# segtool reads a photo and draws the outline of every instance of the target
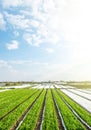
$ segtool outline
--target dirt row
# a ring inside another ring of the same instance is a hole
[[[53,100],[55,109],[56,114],[59,126],[59,130],[65,130],[66,127],[64,125],[62,119],[62,117],[60,117],[59,111],[57,106],[56,103],[52,90],[51,91]]]
[[[38,120],[36,126],[34,130],[40,130],[41,128],[43,116],[44,109],[45,105],[47,92],[49,90],[46,90],[46,92],[42,106],[42,107],[39,114]]]

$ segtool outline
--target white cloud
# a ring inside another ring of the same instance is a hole
[[[24,40],[29,44],[33,46],[39,47],[42,42],[42,40],[40,36],[40,35],[35,34],[25,33],[23,36]]]
[[[30,22],[31,26],[35,27],[36,29],[38,27],[40,23],[39,22],[39,21],[31,19]]]
[[[0,73],[1,73],[0,77],[0,81],[17,81],[15,80],[20,81],[18,79],[20,78],[18,77],[20,73],[19,72],[19,71],[15,69],[15,66],[8,61],[6,60],[0,60]]]
[[[19,11],[24,13],[23,16],[19,15],[15,15],[7,14],[6,15],[7,18],[9,23],[13,25],[15,27],[23,29],[28,29],[32,26],[36,28],[37,32],[38,30],[40,34],[41,35],[45,37],[45,41],[49,43],[54,43],[55,45],[59,43],[60,43],[60,41],[63,37],[65,40],[66,41],[71,42],[74,44],[78,44],[82,42],[85,44],[85,42],[89,42],[90,38],[90,33],[91,27],[90,22],[91,24],[90,14],[91,10],[89,4],[90,6],[90,0],[69,0],[68,2],[65,0],[60,0],[62,1],[56,0],[48,0],[44,1],[38,0],[23,0],[25,1],[19,0],[21,1],[16,0],[13,2],[10,0],[4,0],[3,3],[4,5],[9,6],[26,6],[26,7],[30,5],[32,9],[28,11],[28,10],[24,9],[26,10]],[[35,19],[33,20],[26,18],[27,15],[33,16]],[[83,30],[84,28],[84,32]]]
[[[5,17],[6,15],[7,21],[8,21],[10,25],[12,25],[14,29],[26,29],[30,27],[30,23],[29,19],[25,18],[25,16],[23,15],[18,15],[10,14],[6,12],[5,13]]]
[[[2,0],[3,7],[6,8],[12,7],[16,7],[22,4],[24,2],[21,0],[13,0],[15,1],[9,0]]]
[[[55,44],[55,45],[59,43],[61,38],[59,29],[60,21],[60,16],[56,13],[58,13],[56,7],[55,9],[55,4],[53,0],[47,1],[49,0],[45,1],[37,0],[38,1],[34,0],[26,0],[25,2],[25,0],[19,3],[21,3],[22,6],[27,6],[25,7],[29,6],[29,4],[32,9],[28,11],[26,7],[25,9],[26,10],[21,10],[20,13],[20,15],[16,15],[5,13],[7,20],[13,27],[13,28],[24,29],[25,31],[29,31],[31,27],[35,28],[36,30],[35,34],[36,33],[38,32],[38,35],[41,35],[39,36],[35,36],[35,42],[37,37],[37,39],[37,41],[39,41],[39,42],[36,43],[36,46],[38,46],[40,41],[38,40],[39,39],[41,39],[38,37],[43,37],[45,42],[47,43],[51,43]],[[10,6],[14,6],[15,5],[19,6],[20,5],[17,0],[17,2],[14,2],[18,4],[16,4],[12,5],[14,4],[11,2]],[[31,16],[33,17],[31,20]],[[5,3],[5,0],[4,1],[3,3]],[[6,0],[8,1],[10,0]],[[22,14],[24,15],[21,15]],[[34,40],[34,37],[33,38]]]
[[[8,69],[10,71],[14,70],[11,64],[8,64],[8,62],[4,60],[0,60],[0,69]]]
[[[21,6],[25,7],[29,7],[30,9],[30,7],[34,9],[35,10],[37,10],[39,7],[41,3],[41,1],[39,0],[35,1],[37,0],[13,0],[15,1],[9,0],[2,0],[2,4],[4,8],[17,7]]]
[[[44,42],[47,43],[51,43],[56,45],[60,43],[60,39],[61,39],[59,28],[60,22],[60,17],[57,13],[57,9],[55,7],[55,2],[54,4],[53,0],[47,1],[49,0],[45,1],[37,0],[38,1],[34,0],[29,0],[25,1],[25,0],[21,2],[20,2],[22,6],[26,6],[27,7],[29,4],[30,2],[31,9],[32,7],[31,11],[26,8],[25,9],[26,10],[20,10],[19,14],[18,15],[10,14],[6,12],[5,11],[5,15],[9,24],[11,24],[14,29],[24,29],[24,31],[28,31],[28,33],[31,29],[33,32],[35,27],[35,32],[33,33],[35,33],[33,36],[32,34],[30,39],[28,36],[27,41],[30,45],[34,41],[33,45],[38,46],[39,46],[41,42],[44,43]],[[11,1],[9,6],[15,6],[13,5],[17,6],[21,5],[19,4],[20,3],[14,2],[18,4],[13,4]],[[32,38],[33,40],[31,43]],[[5,2],[6,1],[2,2],[5,3]],[[22,14],[24,15],[21,15]]]
[[[18,65],[18,66],[22,65],[26,65],[37,66],[35,65],[40,66],[48,66],[48,63],[46,62],[42,62],[29,60],[12,60],[8,61],[7,62],[5,61],[0,61],[0,63],[3,62],[10,64],[14,66]]]
[[[48,66],[48,63],[46,62],[34,62],[33,64],[41,66]]]
[[[91,46],[90,44],[91,40],[90,36],[91,32],[91,20],[90,16],[91,8],[90,9],[91,1],[89,0],[68,0],[70,1],[62,0],[63,1],[56,0],[52,0],[48,1],[49,0],[45,1],[40,5],[38,1],[38,3],[34,2],[37,10],[33,10],[35,11],[31,14],[37,19],[41,21],[39,26],[37,26],[38,32],[39,35],[44,37],[44,38],[43,42],[48,43],[52,43],[56,45],[62,44],[62,46],[67,47],[68,47],[69,51],[74,51],[73,55],[71,57],[74,63],[75,62],[83,62],[86,60],[86,56],[90,61],[91,50]],[[41,12],[37,9],[40,7],[41,7],[42,11]],[[71,45],[71,50],[70,48]],[[41,6],[42,4],[42,8]]]
[[[18,49],[19,45],[18,41],[14,40],[12,41],[10,42],[12,43],[7,43],[6,46],[8,50],[13,50]]]
[[[40,35],[32,35],[33,39],[34,46],[39,47],[42,42],[42,37],[41,39]]]
[[[46,48],[46,51],[49,53],[53,53],[54,51],[54,49],[50,48]]]
[[[3,60],[0,60],[0,67],[4,67],[7,66],[7,62]]]
[[[17,65],[15,64],[19,65],[30,64],[32,64],[32,61],[30,60],[12,60],[14,61],[9,61],[9,63],[15,65],[13,64]]]
[[[13,32],[16,37],[19,36],[19,32],[17,31],[15,31]]]
[[[0,28],[1,30],[5,30],[6,28],[6,23],[4,19],[3,14],[0,13]]]
[[[75,62],[79,62],[81,63],[88,59],[89,60],[91,60],[90,56],[91,54],[91,43],[90,45],[91,41],[90,35],[91,33],[91,16],[90,18],[91,7],[90,9],[91,1],[89,0],[75,0],[77,1],[70,0],[69,2],[65,2],[64,5],[64,7],[62,13],[61,12],[61,4],[60,0],[57,4],[58,9],[59,8],[60,15],[61,31],[63,32],[63,36],[64,38],[67,42],[71,42],[72,44],[72,49],[74,50],[74,54],[72,56],[74,60],[72,61]]]
[[[24,40],[29,44],[32,45],[32,38],[31,34],[27,33],[23,35]]]
[[[55,2],[54,4],[53,0],[49,0],[51,1],[43,1],[43,3],[41,2],[42,3],[40,7],[42,8],[42,11],[37,11],[39,10],[32,12],[32,14],[33,16],[40,21],[40,25],[38,27],[38,31],[40,35],[42,35],[43,38],[44,36],[44,42],[47,43],[51,43],[56,45],[60,43],[62,35],[61,37],[61,29],[60,31],[61,27],[60,29],[61,25],[60,20],[60,15],[58,15],[58,11],[55,6]]]

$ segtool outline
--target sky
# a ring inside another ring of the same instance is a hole
[[[36,81],[59,80],[91,80],[91,0],[12,0],[1,0],[0,3],[0,81],[32,81],[32,80]]]

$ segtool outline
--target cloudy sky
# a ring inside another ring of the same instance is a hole
[[[12,0],[1,0],[0,5],[0,81],[4,81],[8,80],[15,81],[26,80],[24,81],[31,80],[39,80],[37,81],[44,80],[91,80],[91,0]]]

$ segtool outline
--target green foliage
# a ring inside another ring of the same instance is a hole
[[[61,91],[57,91],[61,94],[59,95],[62,95],[65,99],[74,109],[84,121],[86,121],[91,127],[91,113],[90,113],[83,108],[78,104],[75,102],[65,94]]]
[[[39,94],[41,90],[40,90],[35,94],[28,100],[22,104],[16,109],[1,121],[0,122],[0,127],[4,130],[6,130],[7,128],[7,130],[11,128],[14,124],[24,112],[27,108],[35,99]],[[18,96],[19,94],[22,98],[24,96],[24,92],[23,95],[20,95],[18,92]],[[31,94],[31,89],[30,92]],[[13,91],[13,90],[12,89],[12,91]],[[28,89],[28,91],[29,91],[29,90]],[[28,96],[28,95],[27,94],[27,96]],[[12,101],[12,103],[13,103],[13,102]],[[12,107],[11,108],[12,110]],[[6,109],[7,109],[7,108],[6,107]],[[8,111],[7,110],[7,112],[8,112]]]
[[[2,120],[0,122],[0,130],[10,130],[10,129],[14,124],[26,110],[29,106],[36,98],[42,90],[40,89],[39,88],[37,92],[37,89],[13,89],[15,90],[11,90],[0,93],[0,117],[7,113],[8,112],[20,103],[30,96],[36,91],[36,93],[30,98],[26,101],[24,102],[20,105],[12,112],[6,117]],[[86,129],[67,106],[59,96],[58,93],[65,98],[65,99],[74,109],[79,115],[82,119],[84,119],[91,127],[91,114],[89,113],[79,105],[62,92],[60,90],[56,90],[59,92],[57,93],[55,89],[53,89],[53,93],[59,108],[63,118],[65,124],[67,128],[67,130],[84,130]],[[58,120],[56,114],[54,104],[52,97],[51,91],[49,88],[48,91],[46,98],[46,102],[44,115],[42,127],[43,130],[59,130],[58,124]],[[39,115],[39,114],[41,110],[46,90],[43,90],[42,94],[40,96],[35,103],[29,112],[25,119],[21,125],[19,129],[22,130],[26,129],[27,130],[34,130],[35,127],[38,122],[37,123]]]
[[[58,124],[55,110],[53,101],[51,92],[52,91],[48,90],[46,101],[45,111],[43,123],[43,130],[58,130],[59,128],[58,129]]]
[[[40,96],[37,100],[33,107],[31,109],[27,116],[21,125],[19,129],[20,130],[24,130],[24,129],[28,130],[32,129],[30,130],[34,130],[35,127],[37,123],[39,114],[41,109],[42,109],[42,106],[45,94],[46,91],[44,90]]]
[[[0,109],[1,107],[0,112],[0,117],[7,113],[9,111],[16,106],[16,105],[20,103],[28,97],[34,93],[32,92],[35,92],[34,88],[32,91],[27,89],[14,89],[16,90],[12,90],[5,92],[1,93],[0,98]]]
[[[63,118],[65,125],[67,129],[68,130],[85,130],[85,128],[81,123],[75,116],[72,112],[68,107],[62,100],[58,95],[56,91],[57,90],[53,90],[54,95],[59,108]]]

